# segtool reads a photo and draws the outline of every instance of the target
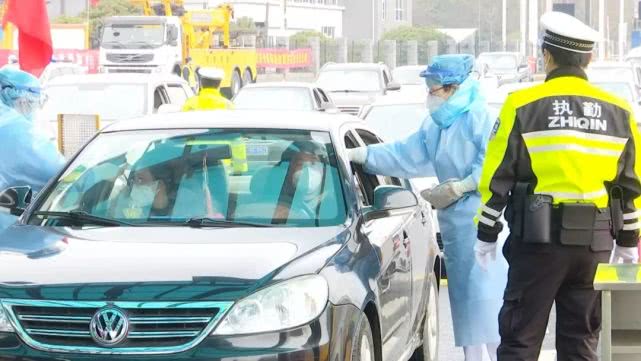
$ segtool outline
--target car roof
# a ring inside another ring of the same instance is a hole
[[[373,63],[328,63],[320,70],[332,70],[343,69],[366,70],[383,70],[386,66],[385,64]]]
[[[355,116],[341,113],[328,113],[308,111],[234,110],[218,110],[214,111],[205,111],[157,114],[144,117],[117,122],[105,128],[102,132],[113,132],[135,130],[182,129],[235,128],[281,129],[324,131],[333,132],[346,123],[365,123]]]
[[[144,84],[153,84],[169,82],[176,82],[185,83],[185,80],[173,74],[147,74],[125,73],[111,74],[102,73],[98,74],[67,75],[58,77],[52,80],[47,86],[58,85],[85,84],[100,83],[111,83]]]
[[[249,84],[244,87],[249,89],[254,88],[306,88],[310,89],[319,87],[313,83],[297,82],[283,81],[281,82],[263,82],[259,83]]]

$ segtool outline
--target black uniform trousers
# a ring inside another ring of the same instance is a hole
[[[589,246],[564,246],[557,243],[544,245],[532,244],[525,244],[510,237],[503,250],[505,257],[509,264],[508,282],[504,296],[504,304],[499,315],[499,324],[501,343],[498,352],[498,361],[537,361],[545,333],[552,305],[556,301],[556,339],[557,361],[598,361],[597,346],[601,323],[601,303],[600,292],[594,291],[593,284],[597,264],[609,262],[610,252],[593,252]]]

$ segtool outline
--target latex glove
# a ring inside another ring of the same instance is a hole
[[[476,260],[482,270],[487,271],[490,262],[494,262],[496,259],[496,254],[497,242],[485,242],[478,239],[474,247],[475,255]]]
[[[461,198],[465,193],[476,190],[476,184],[470,176],[463,180],[450,179],[430,189],[425,190],[421,192],[421,196],[433,205],[437,209],[446,208]]]
[[[629,264],[638,262],[638,247],[623,247],[616,244],[612,256],[612,263],[622,263]]]
[[[367,147],[359,147],[357,148],[347,149],[347,153],[349,161],[358,164],[365,164],[365,163],[367,159]]]

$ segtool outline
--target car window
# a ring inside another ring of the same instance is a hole
[[[331,92],[351,91],[354,92],[377,92],[381,91],[381,82],[379,72],[372,70],[346,69],[333,69],[331,70],[324,70],[320,72],[318,79],[318,85],[325,90]]]
[[[353,163],[351,163],[352,175],[357,189],[357,193],[360,203],[364,206],[370,206],[373,204],[375,188],[379,185],[379,181],[376,176],[366,173],[363,169],[362,165]],[[344,138],[345,145],[347,149],[352,149],[359,146],[355,136],[349,131]]]
[[[157,112],[161,105],[168,103],[169,103],[168,97],[165,89],[163,86],[159,86],[155,89],[154,94],[154,112]]]
[[[388,84],[390,80],[389,79],[389,75],[388,77],[387,71],[384,70],[383,72],[383,76],[384,84],[386,85]]]
[[[372,133],[366,130],[360,129],[356,129],[356,131],[359,136],[366,145],[370,145],[382,143],[382,141],[379,137]],[[380,177],[381,184],[401,186],[402,184],[401,180],[397,178],[393,177]]]
[[[324,103],[331,103],[331,101],[325,92],[321,89],[317,89]]]
[[[54,182],[50,191],[43,192],[38,210],[59,212],[78,211],[135,224],[179,225],[193,217],[206,217],[235,222],[250,222],[271,225],[309,227],[332,226],[344,223],[346,218],[346,208],[335,152],[328,133],[299,130],[243,129],[183,129],[115,132],[100,134],[75,158],[61,177]],[[51,226],[69,226],[69,220],[34,216],[30,223]]]
[[[171,104],[183,105],[187,101],[188,95],[180,84],[167,84],[167,91]]]
[[[315,102],[317,108],[321,108],[321,106],[323,102],[317,90],[318,89],[313,89],[313,93]]]

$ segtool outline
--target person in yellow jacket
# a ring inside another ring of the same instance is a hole
[[[200,91],[197,96],[195,96],[187,100],[183,107],[183,111],[212,110],[216,110],[233,109],[233,104],[221,94],[219,88],[224,77],[224,73],[222,70],[215,68],[199,68],[197,72],[200,79]]]
[[[198,80],[196,72],[197,68],[193,62],[192,57],[187,57],[185,61],[185,65],[182,70],[182,77],[187,81],[189,85],[195,93],[198,93]]]

